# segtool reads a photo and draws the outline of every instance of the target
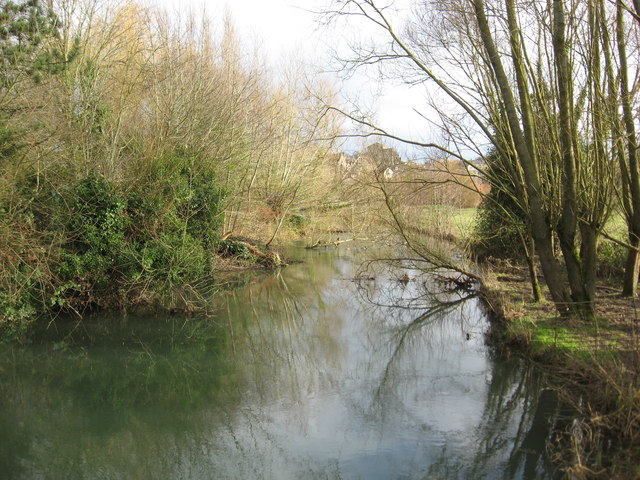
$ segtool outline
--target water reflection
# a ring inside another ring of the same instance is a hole
[[[327,252],[299,252],[307,261],[241,288],[218,294],[212,319],[149,318],[125,319],[97,318],[82,327],[59,325],[56,335],[28,348],[3,348],[0,359],[0,478],[254,478],[445,479],[466,478],[525,479],[549,478],[542,453],[556,405],[547,392],[540,392],[537,375],[517,362],[495,357],[483,342],[486,321],[476,299],[463,294],[427,293],[433,286],[417,280],[398,282],[403,270],[382,268],[363,281],[354,281],[362,252],[347,249]]]

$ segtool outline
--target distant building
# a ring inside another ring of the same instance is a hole
[[[356,163],[356,159],[347,155],[343,153],[341,153],[338,158],[337,163],[338,168],[344,171],[349,171],[354,167]]]

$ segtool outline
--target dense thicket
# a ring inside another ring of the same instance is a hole
[[[313,106],[329,90],[319,84],[312,90],[304,72],[289,71],[274,77],[259,58],[248,56],[229,19],[222,21],[217,36],[205,19],[178,18],[128,2],[120,4],[100,1],[56,1],[55,11],[44,9],[37,0],[3,3],[0,15],[0,54],[2,81],[0,88],[0,327],[5,335],[19,337],[34,318],[43,313],[74,312],[80,314],[88,308],[132,305],[155,302],[177,288],[215,272],[215,249],[223,233],[251,234],[273,239],[292,213],[329,196],[329,179],[321,175],[328,144],[315,141],[318,137],[331,138],[332,119]]]

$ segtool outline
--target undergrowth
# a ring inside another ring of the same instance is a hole
[[[3,214],[0,220],[0,338],[21,339],[37,316],[73,312],[79,315],[88,309],[110,307],[125,308],[139,303],[156,301],[171,290],[212,273],[212,260],[219,237],[225,193],[218,183],[213,171],[195,155],[187,152],[174,152],[154,158],[143,170],[132,168],[122,180],[109,179],[94,169],[85,174],[70,170],[58,169],[49,173],[29,172],[17,180],[11,195],[0,197],[0,210]]]

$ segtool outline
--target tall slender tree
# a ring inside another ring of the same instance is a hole
[[[600,118],[600,90],[588,87],[603,79],[598,70],[603,60],[598,47],[601,41],[595,21],[583,25],[582,18],[600,15],[592,2],[575,2],[567,0],[521,4],[512,0],[435,0],[416,2],[417,20],[404,31],[395,28],[391,9],[374,0],[333,1],[331,11],[339,17],[365,18],[386,35],[387,42],[356,51],[350,66],[393,65],[407,83],[431,85],[455,103],[476,124],[478,135],[484,136],[505,159],[513,159],[513,164],[506,171],[510,173],[518,204],[523,206],[524,222],[532,238],[547,286],[559,312],[566,315],[577,314],[592,318],[594,311],[597,238],[608,213],[612,180],[611,159],[600,144],[605,127],[594,126],[593,119]],[[441,109],[439,114],[448,121],[449,139],[471,138],[457,118]],[[445,144],[429,144],[404,138],[408,143],[450,151]],[[372,128],[374,134],[387,134],[370,122],[360,122]],[[556,240],[560,246],[562,258],[556,256]]]

